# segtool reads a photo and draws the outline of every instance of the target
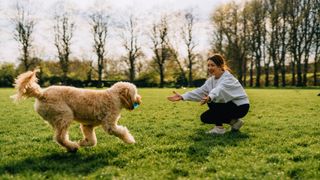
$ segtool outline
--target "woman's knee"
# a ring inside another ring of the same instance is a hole
[[[201,114],[200,119],[203,123],[209,124],[213,124],[213,122],[211,118],[210,117],[207,112],[205,112]]]
[[[246,105],[242,105],[239,107],[235,116],[238,116],[235,118],[242,118],[246,116],[248,114],[249,110],[249,104],[244,104]]]

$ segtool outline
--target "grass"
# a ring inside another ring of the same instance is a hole
[[[245,118],[245,125],[238,134],[229,132],[222,136],[211,136],[204,133],[213,126],[202,124],[199,119],[200,114],[208,108],[193,102],[186,102],[172,103],[167,101],[165,97],[171,94],[172,89],[139,89],[140,93],[143,97],[143,104],[133,112],[123,111],[119,124],[127,126],[137,141],[135,145],[126,145],[113,136],[107,135],[100,127],[96,129],[98,141],[97,146],[92,148],[82,148],[75,154],[68,153],[54,142],[52,129],[33,110],[33,99],[29,99],[19,104],[13,104],[8,97],[14,93],[13,89],[0,89],[0,179],[78,179],[82,178],[97,179],[236,179],[320,179],[320,130],[320,117],[319,113],[320,103],[319,90],[280,89],[247,89],[251,104],[250,112]],[[74,123],[71,128],[70,137],[74,140],[79,140],[81,136],[78,123]],[[181,93],[187,90],[176,90]]]

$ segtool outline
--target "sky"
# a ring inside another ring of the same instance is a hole
[[[70,57],[76,57],[82,59],[96,59],[92,49],[92,36],[90,32],[90,28],[87,17],[91,10],[98,7],[106,10],[107,8],[115,28],[111,27],[106,47],[109,56],[114,57],[120,56],[124,51],[119,41],[119,35],[117,27],[117,23],[121,23],[129,14],[133,14],[138,18],[138,22],[143,31],[147,32],[151,24],[163,14],[172,14],[187,10],[192,10],[197,19],[195,26],[195,30],[194,36],[197,43],[196,51],[203,52],[208,51],[210,44],[210,34],[212,30],[210,21],[210,17],[214,9],[223,3],[228,1],[224,0],[63,0],[44,0],[21,0],[18,2],[25,5],[37,22],[35,28],[33,35],[33,40],[34,54],[38,57],[45,59],[57,59],[57,52],[54,46],[53,17],[55,12],[60,12],[67,9],[74,13],[72,17],[76,25],[71,48],[72,53]],[[11,20],[16,11],[15,8],[17,1],[9,0],[0,0],[0,62],[5,62],[18,63],[19,51],[18,43],[13,39],[14,26]],[[147,54],[151,55],[150,42],[147,36],[142,36],[140,42],[143,47],[143,51]],[[183,54],[184,48],[181,44],[177,43],[177,47]],[[171,19],[172,24],[177,24],[180,19]],[[174,27],[172,29],[173,34],[179,30]]]

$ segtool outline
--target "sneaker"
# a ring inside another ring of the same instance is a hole
[[[232,126],[232,131],[237,131],[243,126],[244,122],[240,119],[234,119],[230,122],[231,128]]]
[[[205,133],[210,134],[217,134],[221,135],[225,133],[225,129],[223,128],[214,127],[214,128],[207,132]]]

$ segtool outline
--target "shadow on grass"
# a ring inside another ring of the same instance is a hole
[[[49,175],[60,174],[65,174],[78,176],[79,175],[87,175],[96,171],[106,166],[114,166],[122,168],[122,167],[126,166],[127,162],[117,160],[118,152],[110,150],[102,153],[87,154],[77,153],[55,153],[43,156],[35,157],[29,157],[23,160],[10,162],[6,165],[0,166],[0,174],[8,173],[13,175],[18,174],[29,174],[30,172],[45,173]]]
[[[240,141],[241,141],[245,140],[249,138],[249,135],[245,133],[238,131],[233,131],[227,132],[223,135],[215,135],[207,134],[202,130],[197,130],[194,134],[189,137],[193,143],[189,148],[187,152],[187,156],[193,161],[202,162],[206,161],[206,159],[209,154],[212,150],[213,148],[217,148],[217,150],[221,150],[221,153],[223,153],[225,147],[232,146],[236,147]]]

